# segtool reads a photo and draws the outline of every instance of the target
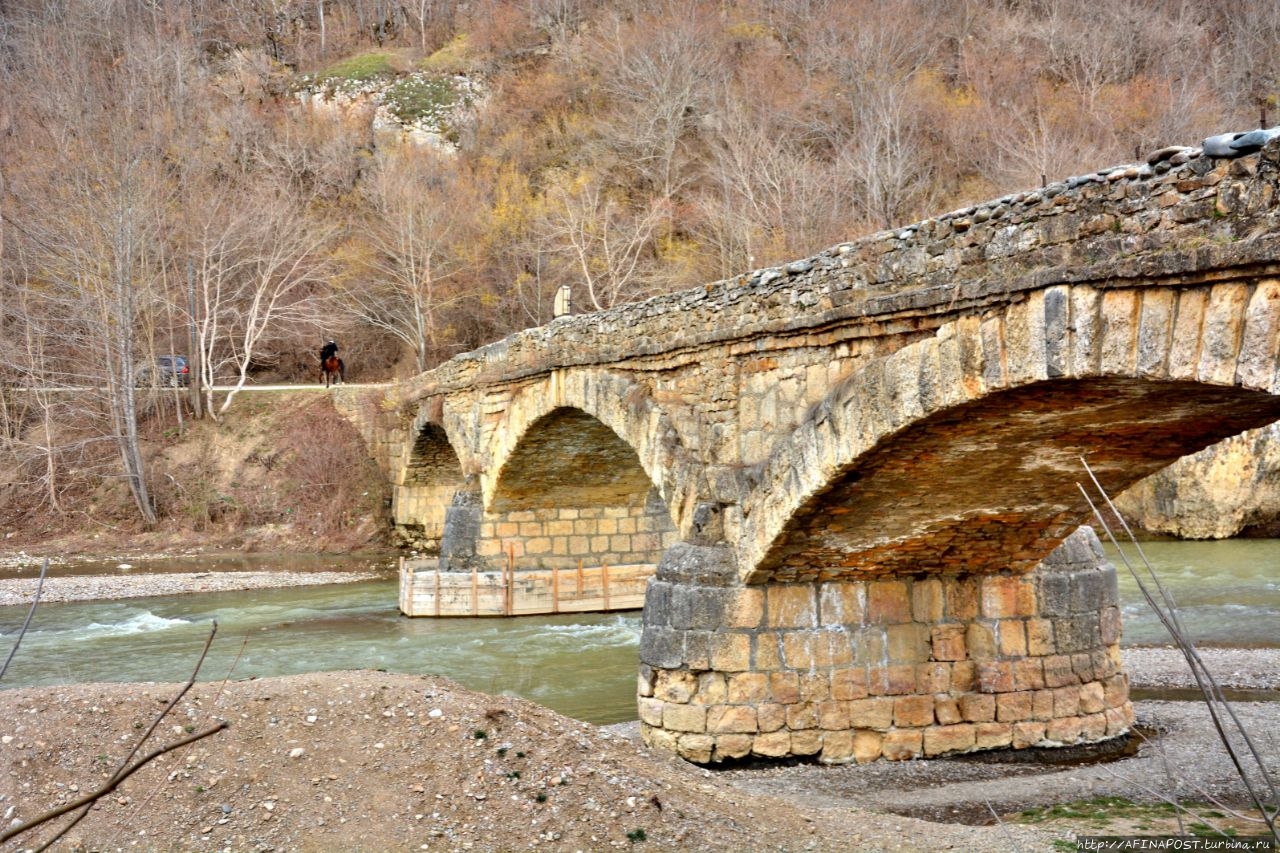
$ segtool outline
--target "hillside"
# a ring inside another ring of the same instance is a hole
[[[283,509],[235,486],[213,488],[145,464],[163,432],[187,429],[174,412],[162,423],[128,390],[159,356],[184,353],[207,383],[308,378],[319,345],[334,337],[361,380],[402,377],[551,317],[554,293],[567,284],[581,313],[809,256],[821,247],[993,197],[1145,157],[1158,148],[1270,123],[1280,102],[1280,5],[1240,0],[1205,5],[1138,0],[1109,3],[890,0],[712,3],[493,0],[397,4],[366,0],[218,3],[13,0],[0,10],[0,352],[0,523],[6,527],[114,525],[135,514],[152,531],[287,523]],[[125,484],[134,510],[84,501]],[[64,397],[68,387],[100,391]]]
[[[169,553],[194,550],[216,551],[343,552],[386,548],[389,486],[367,454],[355,428],[335,411],[327,395],[317,390],[242,393],[220,421],[187,419],[176,425],[171,411],[144,420],[144,453],[162,523],[150,527],[137,519],[127,488],[118,479],[72,478],[60,498],[61,513],[41,512],[39,497],[13,492],[3,507],[4,550],[53,555]]]

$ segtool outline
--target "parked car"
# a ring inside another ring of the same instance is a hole
[[[189,368],[186,358],[181,355],[163,355],[156,357],[154,364],[145,366],[138,373],[139,384],[146,385],[159,385],[167,387],[187,387],[189,383]]]

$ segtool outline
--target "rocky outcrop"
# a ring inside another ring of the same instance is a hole
[[[1131,525],[1144,530],[1189,539],[1220,539],[1241,535],[1280,536],[1280,424],[1243,433],[1178,461],[1129,489],[1116,499],[1117,507]]]

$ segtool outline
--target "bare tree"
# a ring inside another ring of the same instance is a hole
[[[361,279],[341,283],[338,294],[343,309],[357,318],[400,339],[414,354],[417,371],[427,370],[433,360],[453,344],[445,319],[449,311],[469,298],[458,280],[473,263],[471,254],[478,206],[447,157],[423,150],[383,156],[363,190],[373,216],[366,233],[370,250]]]

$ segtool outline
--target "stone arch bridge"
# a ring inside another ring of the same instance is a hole
[[[1186,151],[1170,160],[1082,176],[834,247],[808,259],[604,312],[566,317],[453,359],[373,400],[347,401],[395,485],[394,521],[439,548],[445,571],[509,563],[516,570],[580,563],[658,563],[647,592],[638,687],[639,714],[647,741],[701,763],[753,756],[815,755],[828,762],[937,755],[986,748],[1097,741],[1127,732],[1133,717],[1117,645],[1121,630],[1114,576],[1086,522],[1083,457],[1113,495],[1184,454],[1280,417],[1280,250],[1277,146],[1249,156],[1218,161]]]

